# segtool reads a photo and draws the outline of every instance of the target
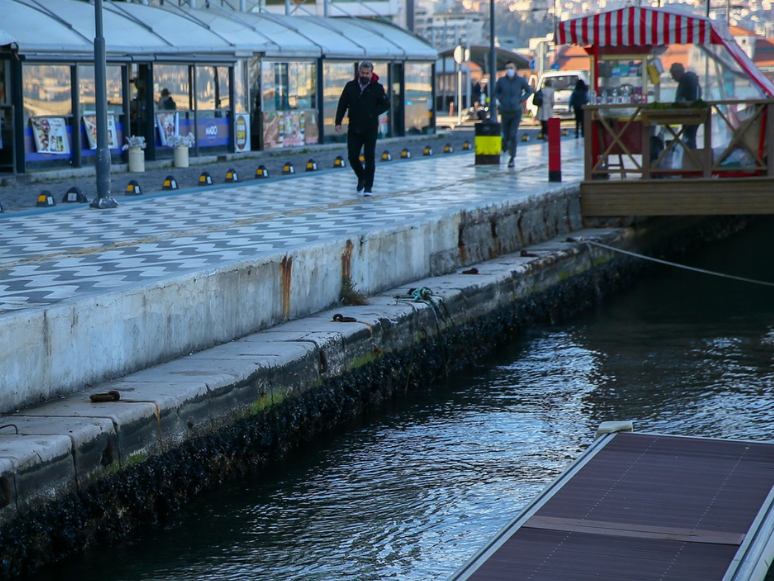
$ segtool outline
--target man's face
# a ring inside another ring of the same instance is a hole
[[[359,70],[359,76],[361,79],[361,83],[363,78],[364,79],[369,82],[371,78],[373,73],[373,69],[369,67],[361,67]]]
[[[683,75],[683,71],[679,69],[671,69],[670,72],[672,79],[676,81],[680,81],[680,80]]]
[[[515,71],[515,65],[511,64],[507,64],[505,68],[506,71]]]

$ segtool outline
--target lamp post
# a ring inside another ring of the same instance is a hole
[[[496,64],[497,60],[496,56],[495,37],[495,0],[490,0],[490,52],[489,59],[490,79],[488,91],[489,93],[489,110],[491,122],[497,122],[497,104],[494,96],[494,92],[496,81]]]
[[[103,0],[95,0],[95,28],[94,51],[97,145],[95,162],[96,176],[97,196],[90,205],[93,208],[104,209],[117,207],[117,203],[110,195],[110,167],[111,163],[107,127],[106,52],[105,41],[103,31]]]

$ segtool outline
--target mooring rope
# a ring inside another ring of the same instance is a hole
[[[607,245],[592,241],[583,241],[584,243],[615,252],[634,257],[653,262],[682,269],[723,278],[745,282],[767,286],[774,287],[774,282],[769,282],[717,272],[676,263],[644,255]]]

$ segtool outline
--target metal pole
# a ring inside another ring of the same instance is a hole
[[[498,120],[496,99],[494,97],[494,93],[496,81],[497,64],[495,42],[495,4],[494,0],[490,0],[490,61],[489,65],[490,71],[488,92],[489,96],[489,104],[490,120],[495,123]]]
[[[96,174],[97,197],[89,206],[100,209],[117,207],[117,202],[110,195],[110,168],[111,162],[108,138],[107,125],[106,54],[106,47],[103,32],[103,0],[95,0],[95,30],[94,53],[97,143],[95,162]]]

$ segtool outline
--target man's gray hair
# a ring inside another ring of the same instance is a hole
[[[374,69],[373,63],[369,61],[363,61],[362,63],[361,61],[359,68],[368,67],[366,68]]]

